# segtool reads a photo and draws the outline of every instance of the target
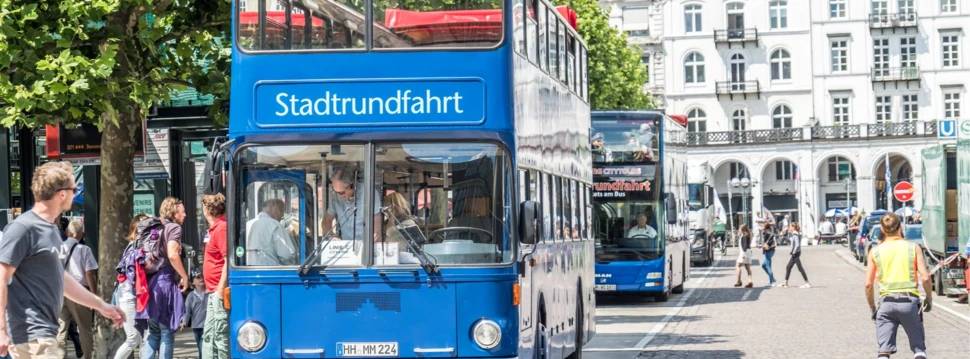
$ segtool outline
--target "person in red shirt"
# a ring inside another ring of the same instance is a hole
[[[226,211],[226,200],[224,195],[218,193],[213,195],[206,195],[202,198],[204,215],[210,227],[208,234],[209,239],[205,246],[203,266],[203,277],[207,292],[210,293],[206,311],[206,317],[203,334],[202,359],[223,359],[228,358],[228,339],[229,334],[228,321],[228,313],[224,307],[223,292],[227,285],[227,228],[225,215]]]

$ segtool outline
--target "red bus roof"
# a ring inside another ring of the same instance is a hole
[[[395,9],[386,9],[385,16],[385,24],[388,28],[417,27],[462,23],[496,26],[502,25],[502,9],[438,11],[431,11],[423,12]],[[556,6],[557,11],[565,17],[570,26],[576,29],[577,17],[576,13],[565,5]]]
[[[239,25],[258,25],[258,12],[252,11],[254,12],[241,12],[239,18]],[[286,11],[267,11],[267,17],[271,23],[285,24],[286,18]],[[291,16],[292,26],[295,27],[303,27],[305,23],[304,14],[293,13]],[[310,18],[314,27],[323,26],[323,20],[314,16]]]

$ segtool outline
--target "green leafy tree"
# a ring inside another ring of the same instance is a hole
[[[630,46],[625,34],[609,25],[609,16],[606,10],[594,0],[553,0],[556,4],[567,5],[577,13],[577,27],[580,35],[588,46],[588,70],[591,107],[595,110],[603,110],[624,109],[633,110],[654,108],[654,104],[650,96],[643,92],[643,86],[647,81],[647,73],[641,62],[639,50]]]
[[[228,40],[231,0],[0,0],[0,101],[5,102],[0,123],[6,127],[21,126],[36,127],[48,124],[72,125],[84,122],[96,124],[102,131],[99,263],[103,263],[99,272],[100,297],[110,300],[115,279],[114,266],[124,248],[133,206],[133,164],[135,137],[150,107],[167,98],[171,92],[191,86],[203,93],[227,100],[230,50]],[[105,358],[120,342],[124,332],[109,328],[107,321],[99,316],[95,358]],[[227,116],[222,112],[213,109],[212,115],[223,124]]]

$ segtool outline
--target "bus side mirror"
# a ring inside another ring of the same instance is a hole
[[[205,164],[202,176],[203,186],[203,194],[208,195],[213,195],[219,193],[225,194],[225,187],[226,187],[224,170],[226,166],[226,161],[225,154],[230,142],[220,144],[218,138],[214,142],[211,151],[205,156]]]
[[[535,244],[538,236],[538,232],[539,204],[534,201],[525,201],[520,204],[519,217],[519,238],[521,243],[526,244]]]
[[[665,215],[667,220],[667,224],[676,224],[677,220],[678,212],[675,200],[672,197],[668,196],[665,201]]]

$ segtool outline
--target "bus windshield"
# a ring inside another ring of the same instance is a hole
[[[700,209],[704,207],[703,201],[705,188],[703,184],[688,184],[688,204],[691,210],[696,210]]]
[[[593,196],[596,200],[594,210],[595,218],[596,261],[640,261],[656,259],[662,256],[665,244],[663,235],[658,227],[662,217],[659,193],[654,187],[660,185],[656,181],[656,167],[652,165],[594,166],[594,189]]]
[[[649,163],[655,162],[660,153],[656,124],[652,118],[640,118],[636,119],[596,120],[593,124],[592,150],[594,163],[622,163],[626,162]]]
[[[511,232],[508,227],[509,189],[507,153],[495,144],[376,144],[373,157],[368,154],[368,147],[361,144],[324,145],[274,145],[245,147],[237,151],[237,170],[243,184],[236,189],[241,220],[237,230],[236,264],[243,266],[297,266],[319,248],[319,260],[313,260],[312,266],[423,265],[422,258],[436,265],[494,264],[511,262]],[[373,184],[367,185],[366,179],[371,168],[376,168]],[[374,200],[368,207],[367,198]]]

